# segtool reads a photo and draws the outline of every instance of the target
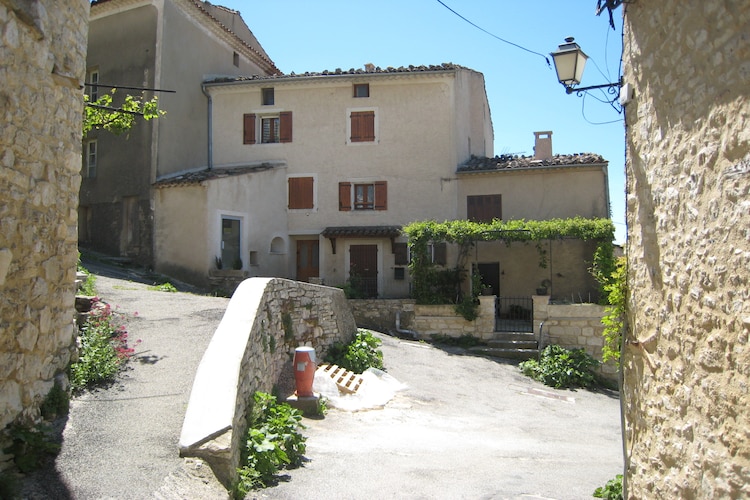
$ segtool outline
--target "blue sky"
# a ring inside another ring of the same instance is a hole
[[[573,36],[590,58],[581,85],[585,86],[618,81],[622,43],[622,8],[615,10],[615,31],[610,28],[607,14],[595,15],[596,0],[443,0],[444,4],[492,35],[488,34],[463,20],[436,0],[380,0],[372,3],[359,0],[290,0],[276,1],[216,0],[212,2],[237,10],[280,70],[284,73],[359,68],[370,62],[380,67],[456,63],[483,73],[494,126],[494,153],[533,154],[534,131],[553,131],[553,152],[562,154],[588,152],[600,154],[609,161],[610,198],[617,243],[625,242],[624,133],[623,117],[608,104],[596,100],[602,94],[591,94],[584,98],[567,95],[544,58],[569,36]],[[509,41],[538,54],[526,51],[499,40],[495,36]]]

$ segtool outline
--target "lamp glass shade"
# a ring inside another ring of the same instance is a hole
[[[584,53],[576,43],[571,41],[571,42],[560,45],[557,51],[551,53],[555,66],[559,82],[567,86],[577,85],[581,82],[583,73],[588,56]]]

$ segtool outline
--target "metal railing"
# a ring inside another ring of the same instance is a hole
[[[497,297],[495,309],[496,313],[495,326],[495,331],[502,332],[533,332],[533,301],[531,297]]]

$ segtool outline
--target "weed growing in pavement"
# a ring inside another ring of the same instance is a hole
[[[79,360],[70,366],[70,381],[74,390],[78,391],[90,386],[112,381],[123,366],[134,353],[134,349],[128,346],[128,334],[124,325],[118,324],[109,304],[103,302],[96,296],[92,301],[92,309],[79,337]]]
[[[623,490],[622,483],[623,475],[619,474],[610,480],[603,487],[599,487],[593,492],[593,497],[608,500],[623,500]]]
[[[373,368],[384,370],[383,363],[383,356],[382,351],[377,348],[381,345],[381,340],[374,336],[370,330],[359,328],[352,341],[348,344],[336,343],[331,346],[325,359],[326,362],[337,365],[347,370],[360,374],[369,368]]]
[[[31,426],[19,424],[14,424],[10,426],[9,435],[12,440],[12,444],[10,447],[3,449],[3,452],[13,455],[14,461],[19,470],[24,473],[30,472],[37,469],[42,465],[45,458],[57,455],[60,449],[60,444],[54,442],[51,435],[51,431],[46,425],[39,425]]]
[[[173,293],[177,292],[178,290],[171,283],[167,282],[157,285],[149,286],[148,288],[149,290],[166,292]]]
[[[242,467],[238,469],[239,481],[234,488],[234,498],[244,498],[249,491],[274,484],[277,472],[286,467],[298,467],[304,459],[306,437],[299,432],[305,427],[301,423],[302,413],[285,403],[277,403],[276,397],[262,392],[255,392],[253,400],[253,405],[250,413],[246,444],[242,452],[241,461]]]
[[[67,415],[69,411],[69,395],[56,381],[52,388],[48,393],[40,407],[40,411],[43,418],[47,420],[52,420],[57,417]]]
[[[596,375],[592,370],[601,363],[582,349],[567,349],[557,345],[549,345],[542,351],[539,361],[532,359],[523,362],[518,365],[522,373],[549,386],[556,388],[579,387],[590,387],[595,385]]]

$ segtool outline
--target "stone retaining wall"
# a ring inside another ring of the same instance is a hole
[[[414,312],[415,316],[412,325],[420,338],[427,339],[434,335],[439,335],[458,338],[463,335],[471,335],[484,340],[490,340],[494,334],[495,320],[495,296],[480,296],[479,315],[474,321],[468,321],[456,313],[454,305],[414,305]]]
[[[256,390],[271,393],[275,385],[285,378],[293,377],[292,362],[296,346],[314,346],[318,359],[322,359],[331,345],[337,342],[347,343],[352,339],[357,327],[343,291],[339,289],[276,278],[252,278],[242,282],[235,292],[198,368],[192,390],[179,443],[180,455],[204,458],[211,466],[218,479],[228,487],[234,482],[247,427],[246,419],[248,407]]]
[[[83,95],[89,0],[0,0],[0,118],[0,189],[2,196],[0,207],[0,431],[13,421],[34,422],[39,416],[39,406],[57,379],[67,389],[66,369],[75,348],[74,307],[74,288],[77,254],[77,209],[80,180]],[[0,471],[5,469],[11,458],[0,451]],[[0,435],[0,450],[8,446]]]
[[[415,300],[411,299],[348,299],[358,327],[370,329],[384,333],[395,332],[396,328],[396,319],[398,314],[400,322],[400,329],[411,329],[414,321]]]

